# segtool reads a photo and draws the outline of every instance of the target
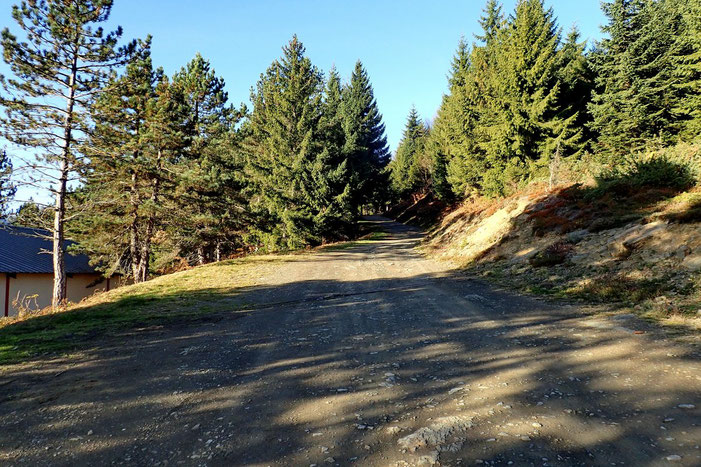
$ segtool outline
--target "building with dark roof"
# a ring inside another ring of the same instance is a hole
[[[0,316],[14,316],[22,309],[37,310],[50,306],[53,286],[52,242],[47,231],[37,229],[0,225]],[[83,254],[75,255],[66,252],[65,259],[67,277],[66,286],[68,302],[77,302],[99,290],[109,290],[111,285],[114,286],[114,279],[105,278],[89,264],[89,257]],[[66,248],[74,242],[66,241]]]

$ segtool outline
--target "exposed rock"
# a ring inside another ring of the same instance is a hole
[[[430,426],[421,428],[415,432],[398,440],[399,446],[411,452],[415,452],[418,449],[425,447],[435,447],[444,444],[450,436],[466,430],[473,426],[471,418],[462,416],[449,416],[437,419]]]
[[[400,427],[396,426],[391,426],[386,428],[385,429],[385,433],[389,435],[394,435],[398,434],[402,431]]]
[[[681,263],[684,268],[693,272],[701,271],[701,254],[693,254],[695,255],[690,255],[685,258]]]
[[[417,463],[419,465],[424,465],[433,466],[438,464],[439,456],[439,455],[438,451],[433,451],[428,454],[421,457],[419,459]]]
[[[566,240],[571,243],[576,244],[582,241],[585,237],[589,235],[590,233],[588,230],[584,229],[580,229],[568,233],[566,236]]]

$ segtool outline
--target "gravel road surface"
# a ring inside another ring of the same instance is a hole
[[[701,465],[701,370],[698,352],[661,337],[659,332],[627,315],[617,319],[593,316],[578,307],[550,304],[499,290],[451,271],[450,265],[425,259],[412,249],[421,237],[420,231],[375,217],[390,234],[386,239],[339,250],[297,256],[234,297],[227,297],[235,311],[208,316],[200,322],[136,330],[96,342],[94,349],[69,357],[6,367],[0,374],[0,465],[288,465],[292,466],[523,465],[626,465],[630,466]]]

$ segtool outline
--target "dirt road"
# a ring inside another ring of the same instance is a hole
[[[99,342],[95,349],[72,358],[6,368],[0,376],[0,463],[4,465],[376,465],[701,465],[701,372],[699,356],[690,349],[661,340],[656,332],[631,318],[619,320],[588,316],[576,307],[551,305],[499,291],[451,272],[449,266],[424,259],[413,250],[420,232],[398,224],[384,222],[389,238],[347,249],[300,256],[282,265],[260,285],[229,299],[233,305],[248,304],[247,310],[219,314],[196,324],[142,330]]]

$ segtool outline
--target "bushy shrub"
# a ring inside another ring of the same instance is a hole
[[[644,188],[657,189],[667,189],[675,191],[682,191],[688,189],[697,183],[697,175],[691,162],[672,157],[664,153],[638,157],[631,157],[624,159],[622,163],[612,169],[602,171],[596,179],[597,186],[593,194],[600,195],[607,193],[613,193],[617,195],[626,196],[634,194],[639,190]]]

